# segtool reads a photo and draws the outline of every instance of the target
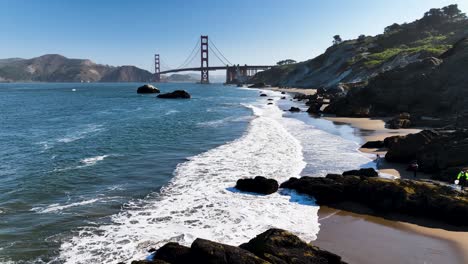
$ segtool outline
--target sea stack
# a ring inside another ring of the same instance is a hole
[[[160,90],[157,88],[149,84],[145,84],[137,89],[137,93],[141,94],[156,93],[160,93]]]

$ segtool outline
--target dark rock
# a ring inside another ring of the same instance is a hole
[[[419,166],[418,170],[428,173],[437,173],[451,167],[463,167],[468,165],[468,130],[424,130],[416,134],[411,134],[404,136],[397,136],[386,138],[384,141],[388,149],[385,159],[391,162],[397,162],[408,163],[417,159]]]
[[[191,251],[189,247],[186,247],[173,242],[169,242],[163,246],[158,250],[154,256],[154,259],[165,261],[172,264],[181,264],[190,263],[191,261],[192,256],[191,255]]]
[[[296,107],[292,107],[287,111],[294,112],[300,112],[301,111],[300,108]]]
[[[271,194],[277,191],[279,185],[277,181],[273,179],[268,179],[264,177],[260,176],[258,176],[253,179],[239,179],[236,184],[235,188],[239,190],[247,192],[251,192],[263,194]]]
[[[307,111],[310,114],[316,114],[314,115],[320,114],[322,105],[322,103],[316,102],[314,103],[309,103],[310,106],[309,107]]]
[[[366,142],[363,146],[362,144],[361,148],[384,148],[385,146],[384,141],[370,141]]]
[[[365,205],[378,212],[389,212],[440,220],[453,225],[468,226],[468,223],[464,220],[468,218],[468,193],[455,191],[451,187],[432,183],[408,180],[392,180],[374,177],[345,176],[339,175],[327,175],[326,178],[311,177],[293,178],[282,184],[280,188],[287,188],[295,190],[300,193],[307,194],[313,196],[319,204],[324,205],[348,201],[356,202]]]
[[[273,105],[273,103],[269,103],[266,105]]]
[[[184,90],[177,90],[170,93],[161,94],[157,96],[158,98],[171,99],[187,99],[191,98],[191,95],[187,92]]]
[[[160,93],[160,90],[157,88],[149,84],[145,84],[144,86],[138,87],[137,92],[138,93],[144,94],[149,93]]]
[[[270,229],[254,238],[247,243],[240,245],[240,247],[253,253],[260,258],[266,260],[270,263],[278,264],[295,263],[313,263],[344,264],[340,257],[334,254],[320,249],[299,239],[298,237],[284,230],[278,229]]]
[[[378,172],[376,171],[372,168],[361,168],[363,169],[356,170],[352,170],[343,172],[342,176],[350,176],[350,175],[354,176],[373,177],[378,177]]]
[[[249,86],[247,87],[249,88],[263,88],[267,86],[265,83],[261,82],[253,84]]]
[[[286,94],[283,90],[281,93],[282,94],[284,94],[282,95]]]
[[[203,239],[198,238],[192,243],[191,248],[192,258],[190,263],[218,264],[267,264],[268,262],[259,258],[250,252],[241,248],[218,243],[210,241]]]
[[[165,245],[156,252],[152,261],[145,260],[132,262],[132,264],[187,264],[191,263],[216,264],[286,264],[290,263],[305,264],[345,264],[339,256],[316,247],[301,240],[296,236],[284,230],[278,229],[270,229],[246,243],[236,247],[198,238],[192,244],[190,248],[172,242]]]
[[[285,100],[287,98],[283,96],[283,97],[280,98],[283,100]]]
[[[259,95],[262,97],[266,97],[268,95],[263,93]]]
[[[411,125],[410,114],[408,113],[401,113],[401,114],[386,122],[386,126],[391,129],[409,128]]]
[[[270,98],[266,100],[270,101],[273,101],[275,99]]]

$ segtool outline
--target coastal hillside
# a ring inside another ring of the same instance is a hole
[[[310,88],[326,88],[333,87],[341,83],[356,83],[365,81],[379,74],[411,63],[425,58],[439,56],[451,48],[453,44],[468,35],[468,18],[458,9],[457,5],[451,5],[440,9],[432,9],[425,13],[422,18],[410,23],[394,24],[385,28],[384,33],[376,36],[367,36],[361,35],[357,39],[342,41],[339,37],[335,38],[334,45],[330,47],[321,55],[313,59],[299,63],[283,65],[258,73],[251,82],[262,82],[276,86],[286,86]]]
[[[29,59],[24,59],[16,58],[0,60],[0,82],[18,82],[22,81],[27,82],[33,81],[38,82],[100,82],[144,82],[152,80],[152,74],[148,71],[132,66],[123,66],[117,67],[105,65],[97,64],[89,60],[83,59],[72,59],[56,54],[51,54]]]
[[[468,78],[466,71],[468,67],[468,37],[456,42],[453,47],[438,57],[431,57],[411,64],[405,67],[389,71],[369,80],[367,85],[352,89],[344,97],[336,99],[324,111],[341,116],[386,116],[406,112],[410,113],[413,118],[426,116],[443,120],[447,124],[464,124],[463,120],[466,119],[467,99],[468,92],[467,88]]]

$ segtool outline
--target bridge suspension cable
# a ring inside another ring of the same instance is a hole
[[[191,63],[195,57],[193,56],[196,55],[196,50],[198,53],[200,43],[200,39],[199,39],[189,55],[180,66],[175,69],[180,69]]]
[[[224,64],[229,65],[233,65],[223,54],[216,46],[213,41],[212,42],[210,38],[209,43],[210,41],[210,45],[211,43],[210,48],[211,46],[212,45],[225,60],[227,63]],[[215,55],[217,54],[214,51]],[[224,63],[222,60],[221,61]]]

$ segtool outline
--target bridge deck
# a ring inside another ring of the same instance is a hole
[[[161,71],[160,74],[172,73],[176,72],[191,71],[200,71],[203,69],[200,67],[192,67],[194,68],[190,68],[174,69],[165,71]],[[247,65],[245,66],[240,66],[238,67],[242,69],[246,69],[250,70],[253,69],[262,70],[270,68],[274,66],[260,65]],[[208,71],[225,70],[227,70],[229,68],[233,68],[237,66],[211,66],[213,67],[208,67]]]

